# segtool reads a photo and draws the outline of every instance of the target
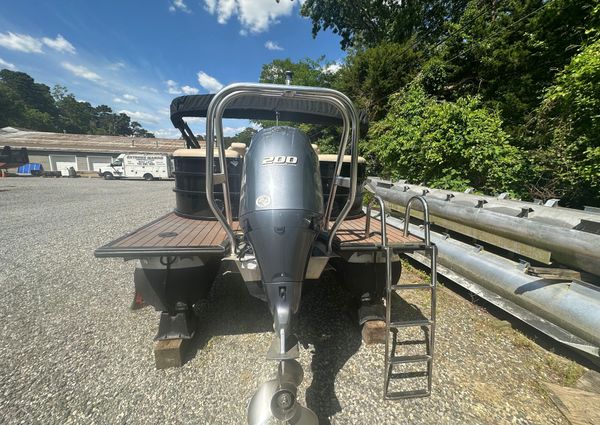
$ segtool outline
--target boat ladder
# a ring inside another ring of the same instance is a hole
[[[380,204],[382,250],[385,254],[386,269],[385,332],[384,395],[384,399],[395,400],[430,396],[432,388],[432,378],[434,354],[436,314],[437,260],[437,247],[431,243],[429,215],[427,202],[423,196],[412,197],[407,204],[404,220],[404,237],[410,236],[409,227],[412,203],[418,202],[422,205],[423,213],[423,243],[417,247],[402,247],[402,245],[388,245],[386,230],[386,218],[384,201],[378,196],[373,197]],[[415,283],[401,284],[392,282],[392,258],[395,253],[410,252],[420,252],[429,258],[431,263],[429,280],[425,283]],[[397,318],[392,304],[393,298],[398,298],[396,291],[403,292],[412,290],[429,291],[430,296],[429,305],[429,317],[425,317],[414,320],[403,320]],[[390,384],[394,381],[398,383],[405,379],[427,377],[426,388],[398,390],[390,390]],[[401,330],[407,328],[420,328],[424,336],[424,340],[400,340]],[[400,346],[420,344],[425,345],[423,354],[398,354],[397,350]],[[425,366],[426,370],[395,372],[395,369],[409,364],[421,364]],[[370,221],[371,211],[371,202],[367,207],[367,220]],[[370,227],[367,223],[367,233]]]

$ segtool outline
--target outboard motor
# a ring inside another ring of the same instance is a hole
[[[291,334],[291,319],[299,308],[302,286],[313,244],[320,230],[323,214],[323,200],[318,158],[305,134],[296,128],[278,126],[262,130],[254,136],[246,155],[242,175],[239,218],[241,227],[253,250],[260,269],[262,282],[270,310],[273,315],[276,337],[266,357],[280,362],[280,372],[277,379],[263,384],[251,401],[248,413],[249,424],[263,423],[263,419],[273,416],[292,424],[301,423],[311,424],[316,423],[316,415],[311,411],[295,402],[298,379],[288,379],[283,371],[296,367],[293,359],[298,357],[297,339]]]
[[[302,286],[313,242],[318,234],[323,216],[323,203],[318,158],[306,135],[298,129],[287,127],[274,127],[260,131],[254,137],[245,158],[240,199],[240,224],[254,251],[260,270],[266,296],[274,319],[277,336],[281,341],[278,355],[282,356],[287,352],[283,348],[288,335],[292,316],[299,307]]]

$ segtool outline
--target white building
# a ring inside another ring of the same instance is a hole
[[[42,132],[23,130],[6,127],[0,130],[0,147],[7,146],[17,149],[24,147],[28,149],[29,163],[40,163],[45,171],[59,171],[72,167],[77,171],[95,171],[100,167],[105,166],[122,153],[134,152],[155,153],[171,153],[178,149],[186,147],[184,140],[139,138],[124,136],[85,135]]]

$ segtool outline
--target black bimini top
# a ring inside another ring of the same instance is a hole
[[[256,120],[276,120],[276,113],[279,112],[278,121],[326,125],[343,125],[341,114],[335,107],[325,102],[284,97],[272,97],[257,95],[246,95],[235,99],[230,102],[224,112],[223,118],[251,119]],[[174,99],[171,104],[170,110],[172,122],[176,128],[181,128],[184,124],[183,117],[206,117],[208,108],[214,94],[206,95],[196,95],[182,96]],[[368,121],[365,111],[360,111],[360,123],[361,127],[366,125]]]

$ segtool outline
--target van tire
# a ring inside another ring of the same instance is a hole
[[[152,174],[148,173],[145,173],[143,177],[146,181],[150,181],[154,180],[154,178]]]
[[[103,176],[105,180],[113,180],[114,178],[113,174],[109,172],[105,172],[104,174],[103,172]]]

